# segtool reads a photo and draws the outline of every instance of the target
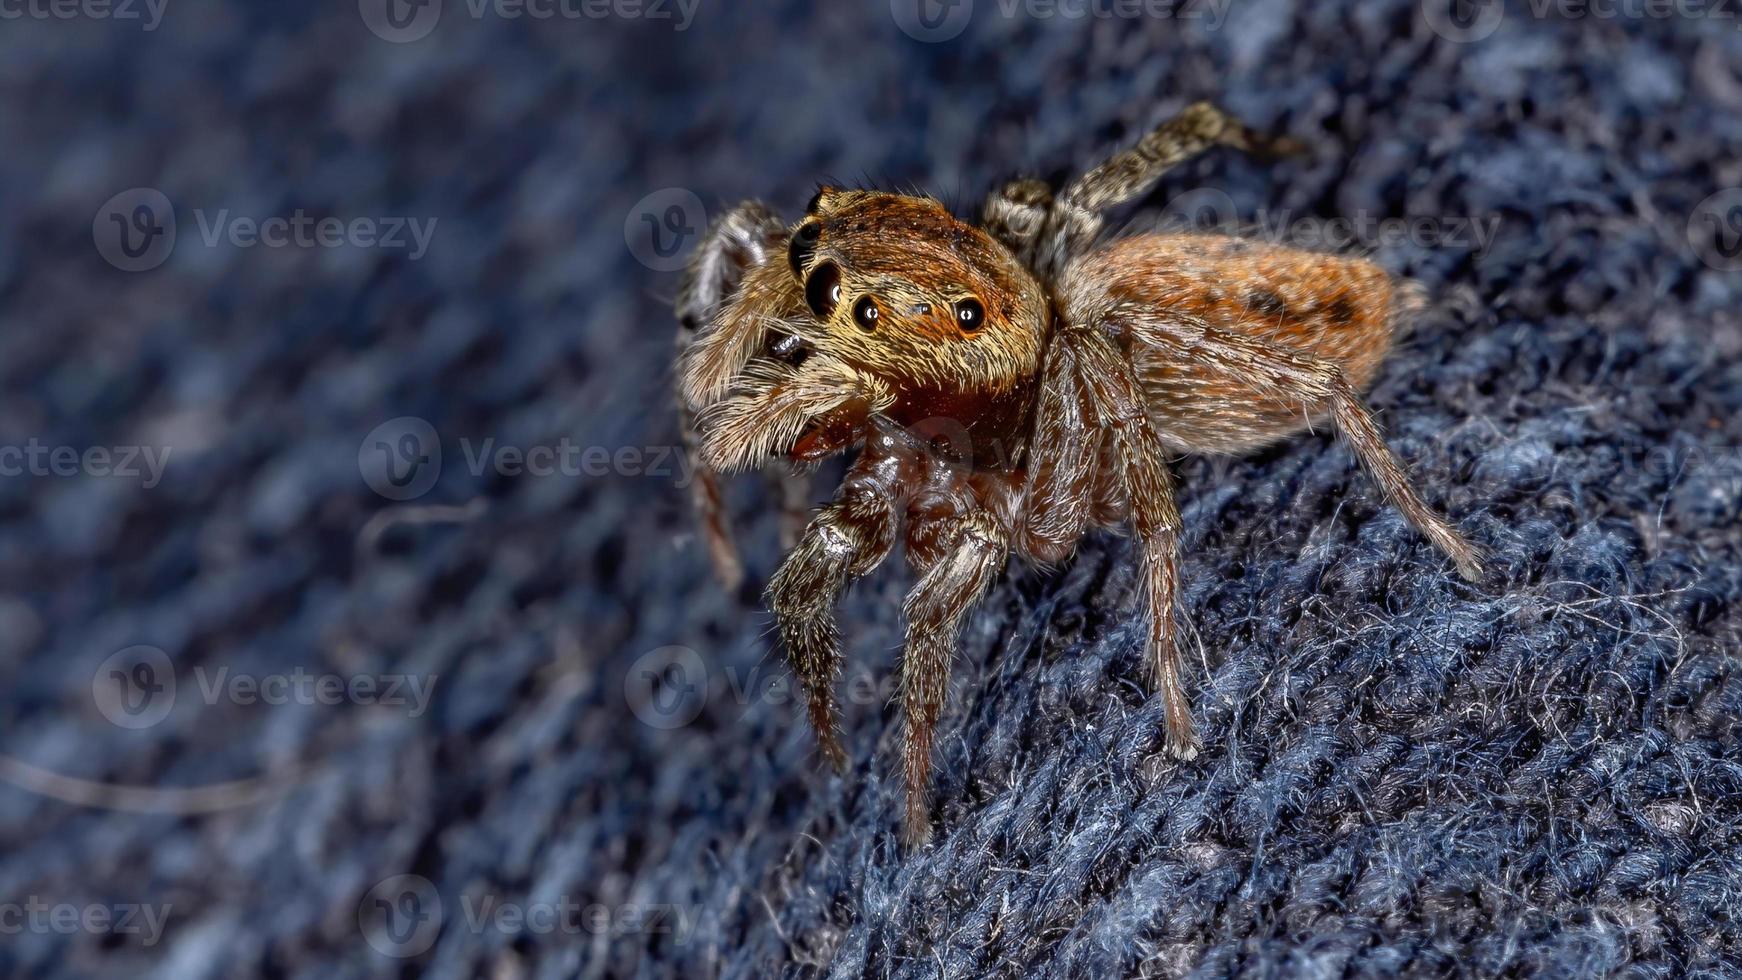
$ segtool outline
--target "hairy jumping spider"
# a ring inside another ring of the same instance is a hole
[[[918,583],[908,595],[901,689],[905,713],[906,839],[915,845],[929,837],[928,778],[934,734],[961,619],[1015,553],[1041,565],[1066,560],[1089,529],[1131,524],[1140,543],[1150,612],[1147,653],[1154,689],[1165,699],[1168,751],[1188,761],[1201,749],[1180,675],[1174,620],[1179,516],[1167,457],[1182,452],[1238,453],[1265,446],[1329,415],[1391,502],[1471,580],[1480,575],[1479,553],[1420,499],[1357,392],[1374,377],[1399,322],[1419,307],[1418,292],[1365,261],[1210,234],[1149,234],[1102,242],[1103,211],[1145,193],[1167,169],[1217,143],[1265,154],[1289,149],[1200,102],[1057,193],[1039,180],[1014,180],[987,199],[979,227],[956,219],[935,199],[823,187],[791,228],[759,203],[745,203],[716,221],[689,265],[677,302],[684,429],[706,463],[694,491],[711,556],[728,585],[741,575],[713,475],[779,463],[793,544],[766,591],[825,757],[844,770],[832,689],[841,665],[833,605],[850,581],[876,568],[902,535]],[[803,467],[854,446],[861,448],[831,503],[802,525]]]

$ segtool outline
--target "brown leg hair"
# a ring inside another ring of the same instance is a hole
[[[1415,489],[1402,463],[1384,442],[1381,428],[1337,365],[1307,353],[1235,332],[1208,329],[1196,324],[1178,324],[1159,319],[1153,323],[1180,341],[1184,355],[1212,359],[1219,364],[1237,369],[1249,383],[1271,395],[1299,401],[1310,407],[1328,406],[1342,434],[1384,494],[1427,539],[1450,558],[1464,579],[1475,582],[1483,576],[1480,552],[1423,501]]]
[[[1211,103],[1199,101],[1157,127],[1134,146],[1116,154],[1074,181],[1055,197],[1043,183],[1030,179],[1011,181],[987,199],[982,211],[985,227],[1045,279],[1061,273],[1071,257],[1078,255],[1098,237],[1103,227],[1101,212],[1145,194],[1172,168],[1219,144],[1266,156],[1298,153],[1303,147],[1286,137],[1269,137],[1256,132]]]
[[[891,482],[890,469],[877,464],[877,457],[867,451],[849,473],[833,503],[817,513],[769,583],[767,596],[793,669],[805,690],[811,719],[822,754],[837,771],[845,771],[848,761],[837,736],[834,688],[840,669],[840,646],[833,607],[850,581],[871,571],[887,556],[894,543],[897,522],[898,488]]]
[[[747,270],[764,262],[775,252],[770,242],[784,233],[784,224],[763,205],[754,201],[741,204],[714,222],[688,263],[674,306],[680,325],[677,362],[681,364],[683,352],[707,329],[741,283]],[[695,467],[690,496],[715,573],[727,591],[734,591],[742,581],[743,571],[726,519],[718,474],[702,460],[693,411],[678,397],[684,447]]]
[[[1088,211],[1100,211],[1139,196],[1153,186],[1167,171],[1218,144],[1268,156],[1297,152],[1300,146],[1287,138],[1272,138],[1259,134],[1208,101],[1193,104],[1143,137],[1136,145],[1117,154],[1073,182],[1060,198]]]
[[[971,511],[957,515],[914,522],[909,533],[909,558],[921,576],[904,603],[907,631],[902,670],[902,691],[906,730],[904,761],[907,795],[903,840],[910,846],[921,846],[930,836],[929,783],[934,731],[947,695],[951,658],[956,648],[961,620],[1003,568],[1008,554],[1006,537],[990,512]]]
[[[1164,446],[1150,418],[1138,379],[1113,341],[1096,326],[1063,329],[1055,342],[1071,345],[1079,362],[1078,377],[1103,426],[1113,433],[1123,471],[1132,522],[1143,551],[1144,579],[1150,615],[1147,655],[1153,687],[1164,699],[1167,729],[1166,746],[1171,755],[1188,760],[1196,756],[1201,746],[1181,679],[1175,624],[1178,535],[1181,522]]]
[[[1050,346],[1040,385],[1035,413],[1036,425],[1030,444],[1019,532],[1022,552],[1037,562],[1054,563],[1068,559],[1091,523],[1095,478],[1102,449],[1100,430],[1093,424],[1093,411],[1079,380],[1076,354],[1069,344],[1054,343]]]

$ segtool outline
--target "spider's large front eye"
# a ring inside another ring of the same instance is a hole
[[[870,331],[875,328],[880,315],[880,310],[875,300],[870,296],[863,296],[856,303],[853,312],[855,323],[863,330]]]
[[[832,315],[841,298],[840,271],[833,262],[823,261],[812,273],[806,283],[805,288],[806,301],[813,313],[821,320],[828,320]]]
[[[817,238],[822,237],[822,226],[813,221],[808,225],[801,225],[797,232],[793,232],[793,240],[786,245],[786,261],[793,266],[793,275],[805,275],[805,265],[810,259],[810,252],[817,252]]]
[[[795,231],[789,244],[789,263],[795,276],[802,276],[804,267],[815,249],[820,236],[820,222],[808,222]]]
[[[965,333],[974,333],[983,327],[985,322],[985,310],[980,301],[972,297],[968,297],[958,301],[954,305],[954,311],[958,327]]]

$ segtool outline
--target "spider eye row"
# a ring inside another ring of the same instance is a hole
[[[830,319],[843,298],[840,269],[833,261],[824,260],[804,280],[805,299],[811,311],[820,319]],[[814,221],[803,224],[793,233],[789,249],[789,262],[795,275],[802,276],[820,238],[820,224]],[[969,296],[953,302],[951,310],[958,328],[965,334],[973,334],[985,325],[985,308],[977,298]],[[855,324],[867,332],[876,329],[883,312],[877,300],[869,295],[863,295],[855,303],[852,311]],[[913,311],[921,317],[930,313],[930,304],[921,302]]]

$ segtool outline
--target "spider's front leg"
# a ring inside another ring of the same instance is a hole
[[[908,558],[920,577],[904,603],[907,632],[902,664],[902,689],[906,731],[904,761],[907,795],[903,837],[908,846],[921,846],[930,836],[929,779],[934,731],[947,695],[950,667],[963,617],[1003,569],[1008,553],[1008,538],[991,513],[981,510],[955,512],[915,518],[908,532]]]
[[[680,328],[677,340],[678,362],[700,337],[712,330],[720,312],[733,297],[748,271],[782,254],[786,233],[785,224],[762,203],[751,201],[740,204],[714,222],[688,262],[674,305]],[[727,526],[718,473],[701,459],[694,409],[679,395],[680,426],[687,455],[695,463],[690,495],[716,575],[727,590],[734,591],[742,580],[742,566]],[[782,499],[782,544],[789,548],[802,522],[802,502],[808,497],[809,483],[802,475],[783,466],[770,468]],[[792,516],[796,501],[801,515]]]
[[[796,547],[786,557],[766,588],[767,603],[774,614],[791,664],[805,691],[810,715],[821,751],[838,773],[847,769],[847,759],[837,736],[834,688],[840,669],[840,644],[833,608],[850,581],[871,571],[887,556],[894,543],[902,491],[897,466],[868,446],[846,477],[832,504],[820,510],[805,528]]]
[[[1040,381],[1018,528],[1020,550],[1030,559],[1047,565],[1067,560],[1092,523],[1094,498],[1103,442],[1101,432],[1094,424],[1095,414],[1078,374],[1078,360],[1070,343],[1053,343],[1049,348]]]

